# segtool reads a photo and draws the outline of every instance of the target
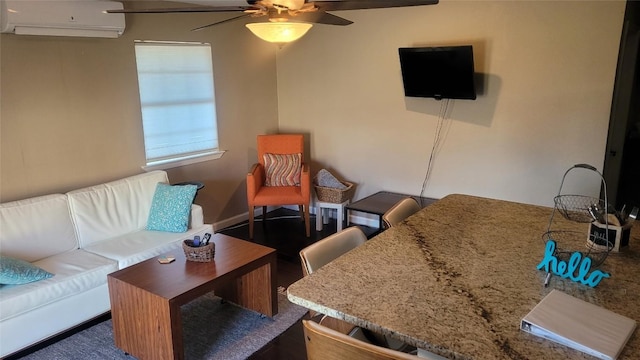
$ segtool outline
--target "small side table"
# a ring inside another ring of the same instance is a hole
[[[349,225],[350,212],[353,211],[362,212],[370,214],[377,215],[379,219],[379,231],[382,231],[384,226],[382,217],[384,213],[392,207],[399,201],[409,196],[404,194],[396,193],[385,191],[380,191],[362,199],[355,201],[347,206],[347,225]],[[437,199],[412,196],[422,207],[425,207],[438,200]]]
[[[182,182],[174,184],[172,184],[177,186],[186,185],[195,185],[197,186],[197,190],[204,188],[204,184],[202,182],[194,181],[185,181],[187,182]]]
[[[345,211],[345,207],[350,203],[349,199],[342,203],[336,203],[324,202],[317,200],[315,204],[316,212],[316,230],[320,232],[323,228],[323,224],[328,224],[329,218],[328,209],[337,209],[337,231],[339,232],[342,230]]]

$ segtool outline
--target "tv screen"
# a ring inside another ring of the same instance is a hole
[[[473,49],[471,45],[465,46],[400,48],[399,53],[405,96],[410,97],[425,97],[439,99],[447,98],[452,99],[465,99],[476,100],[474,77]]]

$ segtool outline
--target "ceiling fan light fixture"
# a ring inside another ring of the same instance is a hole
[[[262,23],[252,23],[246,24],[246,27],[255,35],[263,40],[278,44],[283,44],[295,41],[305,35],[312,26],[313,25],[308,23],[280,22],[266,22]]]

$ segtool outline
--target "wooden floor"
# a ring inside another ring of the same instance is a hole
[[[278,257],[278,286],[287,287],[302,277],[302,270],[299,257],[299,251],[305,247],[323,238],[336,232],[336,221],[332,219],[329,224],[323,226],[323,230],[319,232],[315,230],[315,217],[311,216],[311,235],[308,239],[305,235],[304,224],[296,211],[285,209],[279,209],[267,214],[267,221],[259,221],[258,217],[254,226],[254,242],[277,249]],[[307,359],[301,320],[269,343],[249,358],[251,360],[274,360],[278,359],[299,360]],[[248,226],[245,222],[219,231],[219,232],[242,239],[248,240]],[[369,235],[374,233],[376,229],[361,227],[365,233]]]

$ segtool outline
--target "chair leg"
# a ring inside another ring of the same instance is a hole
[[[306,237],[310,237],[310,227],[309,210],[310,212],[309,206],[299,205],[299,210],[301,218],[305,223],[305,225]]]
[[[248,216],[249,224],[249,239],[253,239],[254,218],[254,208],[253,206],[249,206],[249,212]]]
[[[267,216],[267,206],[263,206],[262,209],[262,223],[263,227],[266,226]]]
[[[306,206],[305,208],[304,215],[305,227],[306,233],[306,237],[310,237],[310,221],[309,210],[309,206]]]
[[[323,227],[323,222],[324,214],[323,210],[320,206],[316,205],[316,231],[322,231]]]

